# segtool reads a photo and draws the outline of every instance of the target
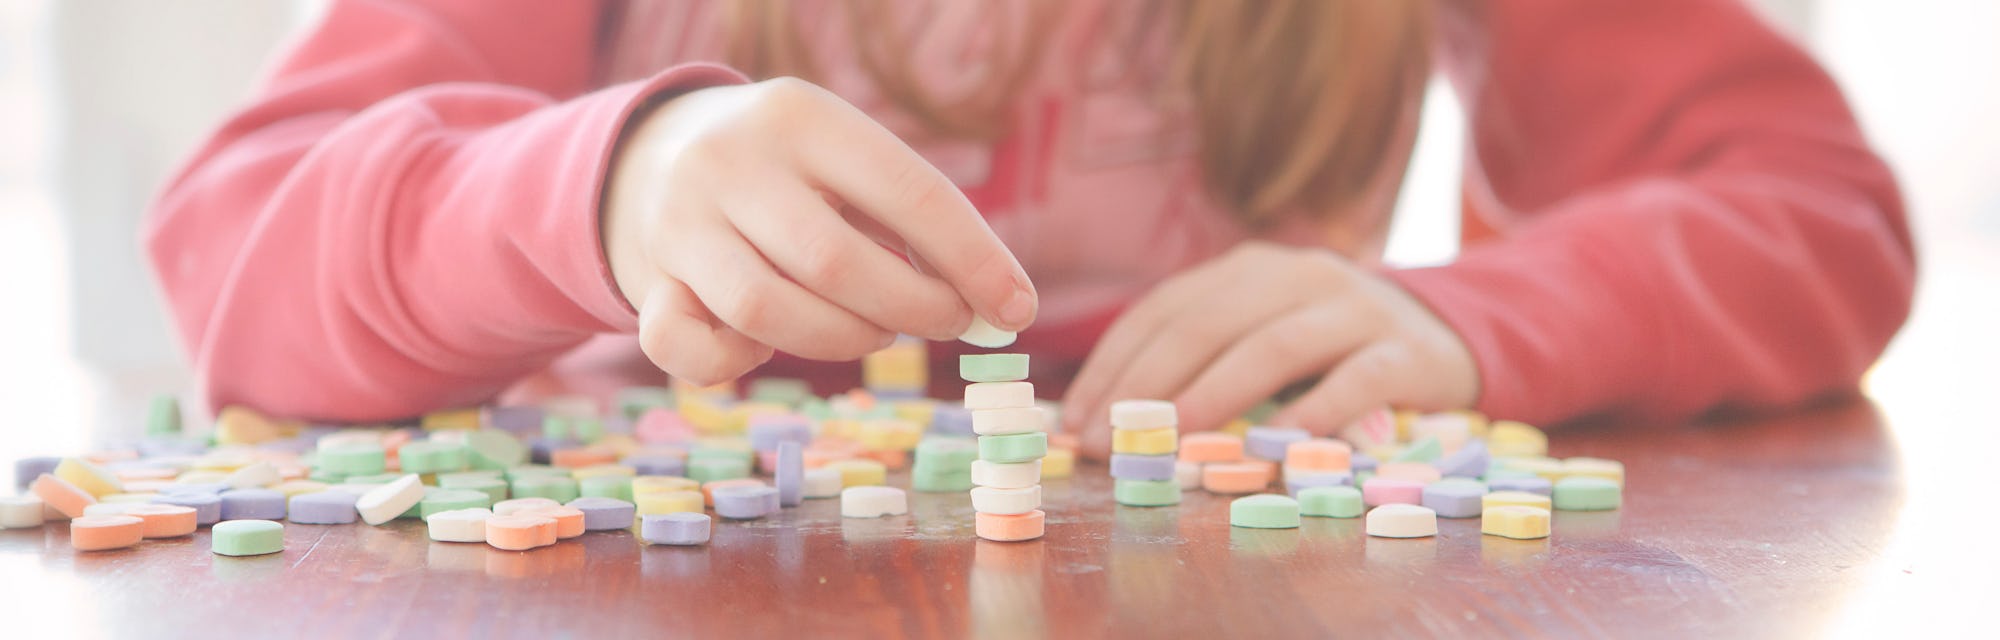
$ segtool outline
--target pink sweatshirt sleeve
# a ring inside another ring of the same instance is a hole
[[[1484,382],[1478,408],[1497,417],[1551,423],[1603,412],[1672,421],[1716,410],[1781,408],[1853,386],[1903,322],[1911,302],[1915,260],[1894,178],[1866,143],[1836,86],[1810,58],[1732,0],[1657,3],[1566,0],[1459,6],[1485,15],[1446,25],[1456,49],[1446,52],[1472,118],[1473,152],[1467,171],[1468,215],[1500,220],[1502,239],[1470,246],[1454,265],[1391,274],[1459,331],[1473,349]]]
[[[743,81],[733,70],[705,65],[677,67],[643,81],[589,91],[599,8],[592,2],[453,0],[406,2],[360,0],[333,2],[321,24],[284,58],[250,104],[215,133],[156,199],[146,247],[212,408],[242,403],[282,415],[341,421],[383,420],[482,401],[594,334],[633,329],[635,316],[611,281],[598,241],[597,207],[610,155],[625,121],[651,99],[704,86]]]

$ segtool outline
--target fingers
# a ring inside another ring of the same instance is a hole
[[[1062,398],[1064,430],[1093,435],[1106,429],[1106,398],[1124,371],[1167,322],[1196,299],[1196,292],[1162,286],[1120,315],[1105,332],[1076,373],[1076,382],[1070,383],[1070,392]],[[1084,438],[1087,447],[1094,438]]]
[[[1322,381],[1277,414],[1272,422],[1302,427],[1317,435],[1331,435],[1372,408],[1402,402],[1401,390],[1410,388],[1414,381],[1406,379],[1413,370],[1411,351],[1400,341],[1384,341],[1369,344],[1356,351],[1333,369]]]
[[[798,183],[780,183],[725,199],[722,205],[725,213],[758,251],[793,281],[883,329],[939,340],[955,338],[970,321],[971,311],[951,287],[939,279],[922,275],[910,264],[849,224],[817,193]]]
[[[812,138],[793,145],[805,170],[854,207],[904,238],[978,314],[1003,330],[1020,331],[1032,323],[1038,308],[1037,294],[1022,267],[954,184],[893,134],[850,105],[831,98],[836,105],[828,111],[831,122],[804,130]]]
[[[1105,410],[1113,398],[1108,395],[1142,350],[1148,348],[1167,323],[1187,312],[1208,297],[1225,278],[1217,269],[1205,268],[1166,281],[1121,314],[1105,332],[1097,345],[1086,358],[1065,398],[1064,426],[1067,431],[1085,433],[1107,427]],[[1085,437],[1086,445],[1093,439]]]
[[[1105,392],[1092,400],[1106,412],[1112,401],[1129,398],[1175,399],[1221,354],[1258,333],[1260,326],[1285,320],[1301,298],[1286,286],[1264,287],[1225,286],[1221,292],[1202,296],[1168,319],[1143,348],[1139,349]],[[1293,332],[1275,338],[1285,344],[1272,350],[1262,368],[1249,370],[1251,378],[1268,377],[1270,366],[1286,368],[1295,360],[1314,357],[1314,347],[1325,341],[1324,328],[1293,321]],[[1212,421],[1204,416],[1192,420],[1184,411],[1180,417],[1183,430],[1208,430],[1220,427],[1227,417]],[[1340,319],[1314,316],[1308,319],[1323,322],[1326,327],[1340,325]]]
[[[757,342],[717,321],[684,284],[671,278],[663,277],[649,289],[639,312],[641,350],[654,364],[670,374],[701,386],[705,386],[736,378],[769,360],[773,353],[772,348]]]
[[[1243,414],[1299,379],[1326,372],[1377,334],[1379,326],[1352,303],[1331,302],[1309,306],[1267,324],[1230,345],[1174,399],[1184,428],[1191,430],[1214,429]]]
[[[680,243],[678,249],[661,257],[666,273],[682,281],[716,318],[754,340],[801,357],[818,360],[852,360],[887,346],[894,339],[894,333],[875,325],[782,277],[736,230],[716,224],[675,230],[703,240]]]

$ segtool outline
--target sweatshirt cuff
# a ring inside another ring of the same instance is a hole
[[[1383,274],[1418,299],[1459,335],[1471,352],[1479,374],[1480,389],[1475,408],[1492,417],[1541,424],[1552,424],[1621,409],[1663,371],[1644,355],[1672,345],[1655,345],[1651,351],[1638,348],[1662,335],[1646,289],[1625,276],[1623,264],[1597,241],[1602,226],[1554,213],[1549,226],[1508,240],[1471,247],[1456,262],[1444,266],[1387,271]]]
[[[563,233],[563,246],[570,248],[561,287],[581,308],[613,331],[630,332],[637,330],[637,313],[619,289],[602,246],[600,214],[614,156],[630,121],[649,105],[702,88],[748,83],[750,78],[730,67],[709,63],[692,63],[671,67],[649,78],[613,86],[594,93],[577,122],[593,134],[579,137],[586,147],[569,151],[583,163],[565,165],[584,167],[575,174],[584,180],[573,184],[581,204],[567,233]]]

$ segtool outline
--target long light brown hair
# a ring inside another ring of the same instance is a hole
[[[1202,176],[1210,195],[1253,228],[1263,226],[1292,211],[1322,216],[1362,199],[1385,171],[1402,171],[1395,163],[1400,128],[1412,126],[1429,70],[1431,7],[1426,0],[1178,0],[1152,5],[1133,1],[1133,9],[1167,9],[1174,28],[1170,91],[1181,91],[1193,106]],[[990,81],[967,95],[941,99],[921,86],[908,61],[914,35],[890,28],[889,0],[849,0],[846,4],[860,63],[886,98],[938,135],[988,140],[1005,135],[1013,98],[1038,66],[1060,2],[1033,2],[1025,20],[1007,20],[1011,7],[999,7],[991,24],[1001,31]],[[730,61],[755,77],[817,76],[788,0],[740,0],[728,4]]]

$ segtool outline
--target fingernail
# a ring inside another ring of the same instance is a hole
[[[998,320],[1005,325],[1007,330],[1018,331],[1024,329],[1033,322],[1035,315],[1035,308],[1036,304],[1033,296],[1025,289],[1017,289],[1005,304],[1000,308]]]

